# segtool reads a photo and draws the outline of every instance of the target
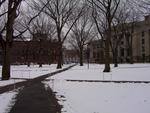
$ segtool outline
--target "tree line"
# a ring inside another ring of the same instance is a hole
[[[58,58],[57,69],[62,68],[63,60],[63,46],[65,41],[68,40],[74,49],[76,49],[80,59],[80,65],[83,66],[83,52],[86,45],[90,42],[96,37],[101,38],[104,44],[105,56],[105,65],[104,72],[110,72],[110,49],[112,49],[114,61],[117,67],[117,49],[116,49],[119,44],[121,37],[115,37],[115,44],[112,44],[112,31],[117,32],[118,29],[124,31],[129,30],[128,27],[132,27],[131,31],[127,31],[132,34],[134,27],[134,22],[141,16],[138,16],[145,13],[149,13],[149,2],[145,1],[139,1],[135,0],[131,1],[127,0],[123,2],[124,1],[118,0],[0,0],[0,41],[2,52],[3,59],[2,68],[2,80],[8,80],[11,74],[10,72],[11,62],[10,60],[11,56],[10,52],[13,45],[13,41],[19,38],[26,41],[26,35],[33,37],[36,33],[45,34],[47,35],[48,40],[56,40],[58,44]],[[132,46],[132,35],[128,36],[129,40],[129,46]],[[132,49],[130,52],[131,59],[130,60],[132,63]],[[127,22],[132,22],[132,25],[127,26]],[[119,28],[114,27],[118,24],[120,24]],[[138,14],[139,11],[142,14]]]

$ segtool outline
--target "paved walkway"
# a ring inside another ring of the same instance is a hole
[[[43,84],[40,82],[34,82],[33,84],[33,82],[27,86],[21,91],[20,92],[17,97],[17,100],[15,104],[9,113],[61,113],[61,106],[58,104],[57,99],[56,99],[54,94],[50,88],[47,90],[45,90],[44,84]]]
[[[69,67],[55,72],[41,76],[34,79],[28,80],[24,82],[17,83],[15,84],[16,88],[24,86],[24,87],[19,93],[16,98],[16,102],[12,109],[11,109],[9,113],[61,113],[61,110],[62,106],[58,104],[57,100],[54,93],[53,92],[50,88],[45,89],[44,84],[43,84],[40,82],[46,79],[46,78],[54,75],[58,73],[60,73],[67,70],[71,68],[76,65],[71,65],[73,66],[69,66]],[[14,84],[6,86],[0,88],[0,94],[8,91],[13,90],[14,86]]]

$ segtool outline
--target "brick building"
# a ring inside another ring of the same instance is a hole
[[[33,41],[14,41],[13,44],[11,51],[11,64],[26,64],[31,63],[40,64],[38,63],[47,64],[56,63],[57,59],[57,50],[58,44],[56,42],[44,41],[37,41],[31,40]],[[1,63],[2,61],[2,51],[0,52],[1,54]]]
[[[65,49],[63,51],[63,62],[66,63],[75,63],[79,62],[79,58],[77,54],[77,51],[72,49],[73,50]]]

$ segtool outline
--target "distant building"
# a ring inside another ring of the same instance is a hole
[[[146,16],[144,21],[139,22],[136,27],[133,39],[133,48],[132,46],[133,51],[133,55],[135,62],[150,62],[150,15],[148,16]]]
[[[73,50],[68,49],[64,49],[63,52],[63,62],[66,63],[75,63],[79,62],[79,58],[77,54],[77,51],[72,49]]]
[[[133,36],[132,41],[132,46],[131,48],[129,47],[128,42],[128,38],[125,36],[123,36],[122,41],[121,39],[120,46],[118,48],[118,54],[120,62],[128,62],[129,58],[129,54],[130,50],[132,48],[133,57],[133,61],[136,62],[150,62],[150,15],[145,17],[145,20],[137,22],[135,22],[134,28],[132,36]],[[129,36],[132,34],[128,33]]]
[[[14,41],[13,44],[11,51],[11,64],[25,64],[32,63],[39,64],[37,63],[47,64],[56,63],[57,61],[57,49],[58,45],[57,42],[43,41],[36,41],[30,40],[32,41]],[[1,60],[1,64],[2,62],[2,51],[0,48],[1,56],[0,54]]]
[[[136,62],[150,62],[150,14],[149,16],[145,16],[145,19],[142,21],[135,22],[134,29],[132,36],[133,36],[132,41],[132,47],[130,48],[128,43],[128,39],[127,37],[131,35],[130,32],[126,32],[123,36],[121,31],[117,33],[117,35],[122,37],[118,45],[119,45],[117,49],[118,53],[118,62],[120,63],[125,62],[129,62],[130,57],[129,54],[130,49],[132,48],[133,57],[133,61]],[[103,48],[104,44],[99,40],[91,42],[89,45],[88,45],[90,49],[90,58],[91,62],[102,63],[103,63],[104,59],[104,50]],[[116,43],[115,36],[116,38],[114,31],[112,33],[112,44]],[[111,63],[112,61],[113,57],[111,49],[110,48]],[[132,23],[127,23],[130,24]],[[130,27],[129,29],[131,29]]]
[[[104,51],[103,44],[102,40],[95,40],[93,41],[88,44],[89,54],[89,59],[91,63],[104,63]]]

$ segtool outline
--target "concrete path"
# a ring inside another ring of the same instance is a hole
[[[54,94],[50,88],[46,90],[45,89],[44,84],[43,84],[40,82],[34,82],[33,84],[33,82],[27,86],[18,94],[16,103],[15,104],[9,113],[61,113],[61,106],[58,104],[57,99],[56,99]]]

